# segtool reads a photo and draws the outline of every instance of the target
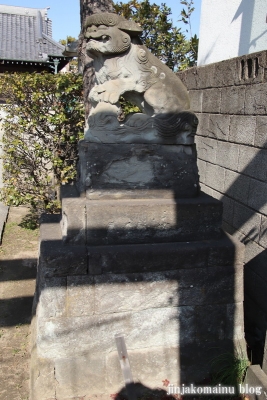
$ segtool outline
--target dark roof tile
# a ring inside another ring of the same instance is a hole
[[[52,39],[52,21],[47,16],[47,9],[40,9],[20,7],[0,5],[0,59],[5,60],[13,60],[46,61],[47,56],[63,57],[62,52],[66,48]]]

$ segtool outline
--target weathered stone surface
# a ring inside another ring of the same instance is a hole
[[[267,109],[265,98],[266,99],[267,82],[253,85],[247,85],[246,88],[246,94],[245,99],[246,97],[245,108],[245,114],[252,115],[266,115]]]
[[[123,332],[127,338],[128,349],[148,349],[152,347],[163,346],[167,347],[206,340],[219,340],[228,339],[243,340],[242,310],[235,313],[235,306],[240,307],[234,304],[217,304],[201,306],[191,306],[156,308],[151,308],[134,312],[119,312],[115,313],[45,320],[40,321],[40,331],[37,342],[40,356],[55,359],[61,359],[73,357],[73,349],[75,349],[75,354],[77,358],[89,351],[93,354],[110,352],[115,350],[114,334]],[[239,306],[243,308],[243,302]]]
[[[211,114],[210,116],[208,128],[208,136],[212,138],[221,140],[226,141],[228,140],[229,135],[230,117],[229,115],[217,114]]]
[[[186,242],[133,245],[99,246],[88,246],[89,258],[89,273],[98,275],[104,273],[119,273],[142,272],[163,271],[192,268],[201,268],[207,266],[232,266],[234,261],[242,264],[242,258],[244,254],[244,246],[232,238],[230,238],[225,235],[218,241]]]
[[[210,114],[206,113],[196,113],[196,115],[198,119],[199,122],[197,132],[197,136],[195,137],[201,136],[205,137],[209,136],[209,130]]]
[[[81,275],[87,273],[87,254],[86,247],[82,245],[63,245],[61,227],[59,220],[60,216],[51,215],[43,215],[43,222],[40,227],[40,244],[39,267],[39,279],[64,276],[71,275]]]
[[[254,144],[258,147],[265,148],[267,147],[267,116],[257,116],[256,119],[256,125],[255,140]]]
[[[262,182],[255,179],[250,178],[249,185],[248,201],[248,205],[255,210],[265,215],[267,215],[267,205],[266,201],[267,191],[267,182]]]
[[[68,276],[67,281],[66,301],[67,315],[70,317],[74,316],[93,315],[95,312],[95,280],[90,276]]]
[[[78,357],[73,356],[68,358],[58,359],[55,362],[56,397],[56,399],[79,398],[83,399],[86,394],[90,393],[97,394],[106,393],[108,398],[108,394],[115,393],[108,390],[113,389],[112,384],[110,388],[106,385],[106,377],[109,372],[106,367],[105,358],[102,354],[92,354],[90,351]],[[118,364],[117,369],[121,368]]]
[[[42,281],[42,285],[40,285],[38,292],[40,294],[38,300],[38,314],[40,318],[53,318],[66,316],[66,300],[67,282],[67,278],[63,277],[56,278],[48,278]]]
[[[217,114],[219,111],[223,114],[244,114],[245,112],[245,104],[246,86],[229,86],[231,87],[222,88],[221,91],[221,110],[217,109]]]
[[[243,234],[248,235],[256,241],[258,241],[259,237],[260,227],[261,218],[260,215],[249,208],[240,204],[241,203],[235,203],[233,223],[233,226],[242,232]]]
[[[41,358],[37,355],[38,353],[36,347],[31,353],[30,379],[30,396],[31,394],[30,400],[53,399],[55,398],[55,388],[56,384],[54,378],[54,361],[49,359],[45,357]]]
[[[170,307],[162,309],[150,309],[134,312],[124,312],[67,318],[60,318],[40,321],[39,330],[38,341],[39,356],[44,357],[58,359],[73,357],[74,348],[76,357],[79,357],[90,350],[91,354],[102,353],[107,353],[116,349],[115,345],[114,336],[117,333],[123,332],[127,338],[127,344],[129,349],[141,349],[159,346],[169,346],[176,345],[178,340],[178,323],[177,321],[179,309],[174,307]],[[192,319],[194,316],[194,307],[187,307],[187,322],[188,330],[181,333],[184,341],[192,341],[194,337],[194,326],[192,326]]]
[[[254,143],[254,139],[256,126],[256,117],[254,116],[240,116],[235,115],[231,116],[229,140],[232,142],[244,144],[248,145],[252,145]]]
[[[198,110],[207,113],[219,113],[221,109],[221,89],[217,89],[211,88],[213,89],[209,89],[203,90],[202,105],[202,110]]]
[[[242,267],[235,270],[233,267],[212,267],[210,268],[201,268],[158,273],[119,275],[100,275],[95,277],[95,313],[107,313],[142,310],[149,308],[162,308],[172,306],[199,305],[211,304],[212,302],[231,303],[235,297],[235,301],[243,301],[243,271]]]
[[[89,201],[87,208],[87,243],[90,245],[101,245],[129,243],[156,243],[204,239],[208,239],[212,237],[220,238],[220,229],[221,223],[222,207],[220,202],[210,201],[206,198],[203,202],[191,200],[190,202],[174,201],[168,199],[164,200],[148,200],[144,201],[134,200],[111,201]]]
[[[81,191],[87,191],[87,198],[92,199],[145,198],[178,197],[193,197],[197,195],[199,190],[195,145],[189,146],[148,145],[134,144],[102,144],[88,143],[81,141],[79,145],[80,169],[80,177]]]
[[[189,93],[191,108],[194,112],[199,113],[200,113],[205,110],[203,110],[203,92],[200,90],[190,90]]]
[[[247,204],[248,200],[249,193],[250,187],[250,181],[245,175],[239,174],[226,168],[225,173],[224,187],[221,191],[226,193],[227,196],[239,201],[244,204]]]
[[[73,243],[81,244],[85,242],[86,234],[86,208],[85,203],[83,198],[62,198],[62,207],[61,230],[64,241],[69,231],[73,237]]]
[[[205,182],[207,186],[220,192],[223,193],[224,189],[225,171],[225,169],[221,167],[214,164],[208,163],[206,165],[206,176],[205,174],[206,179]]]
[[[201,182],[205,182],[206,166],[206,161],[201,160],[199,159],[197,164],[198,164],[199,173],[200,181]]]
[[[93,61],[95,73],[95,84],[89,94],[91,106],[88,122],[89,128],[85,135],[85,139],[90,142],[115,143],[145,143],[143,142],[178,144],[193,144],[191,135],[195,133],[198,119],[189,111],[190,105],[187,90],[178,77],[164,64],[152,54],[136,37],[141,34],[142,28],[133,21],[127,21],[123,16],[119,16],[112,13],[107,13],[100,15],[96,13],[88,17],[84,25],[84,35],[87,40],[86,52]],[[119,99],[121,95],[139,107],[143,113],[137,113],[127,116],[124,120],[119,122],[118,116],[122,117]],[[101,40],[104,35],[105,41]]]
[[[234,213],[235,201],[230,198],[226,196],[221,196],[220,194],[220,198],[223,203],[223,221],[231,225],[232,224],[233,224]]]
[[[256,179],[259,179],[265,181],[267,177],[267,173],[265,168],[267,161],[267,155],[264,151],[257,148],[239,145],[239,154],[238,171],[243,174],[248,175]]]
[[[58,277],[70,275],[81,275],[87,273],[87,254],[86,247],[82,245],[65,245],[62,243],[55,241],[49,242],[41,242],[41,250],[39,260],[39,264],[43,274],[47,277]]]
[[[86,243],[89,245],[104,245],[128,243],[158,243],[170,241],[180,241],[208,239],[212,237],[220,238],[220,231],[222,211],[222,206],[220,202],[202,193],[199,197],[188,199],[135,199],[131,200],[125,199],[116,200],[112,199],[108,200],[86,200],[85,198],[71,199],[71,203],[78,202],[77,208],[85,209],[86,215],[86,227],[82,226],[78,227],[78,222],[76,221],[76,229],[73,228],[73,224],[68,227],[68,215],[71,211],[71,208],[63,210],[66,216],[63,239],[67,243]],[[86,234],[86,239],[80,235],[81,230],[85,230]],[[49,243],[49,250],[53,245]],[[84,251],[81,248],[81,257]]]
[[[237,163],[239,152],[239,146],[235,144],[224,142],[222,142],[218,141],[216,151],[216,164],[217,164],[222,167],[236,171],[237,171],[238,167],[238,163]]]
[[[143,383],[145,385],[152,388],[160,387],[162,384],[162,380],[168,377],[168,380],[172,383],[176,383],[179,378],[179,374],[177,374],[179,367],[179,363],[177,359],[177,355],[180,349],[176,346],[170,347],[151,347],[149,350],[145,349],[127,349],[134,381]],[[122,373],[119,364],[117,352],[109,352],[106,357],[106,365],[109,372],[107,379],[107,387],[114,388],[113,393],[117,393],[124,385]],[[128,341],[125,337],[126,344],[128,348]]]
[[[211,163],[215,163],[217,150],[217,141],[213,139],[205,137],[198,136],[196,139],[196,143],[198,155],[199,159],[207,161]]]
[[[265,248],[267,248],[267,218],[263,216],[261,216],[260,236],[259,244]]]
[[[251,388],[257,389],[258,394],[254,393],[255,394],[249,394],[249,399],[252,400],[266,400],[267,386],[267,375],[261,369],[259,365],[252,365],[248,367],[245,379],[243,386],[247,387],[246,386],[246,384]]]

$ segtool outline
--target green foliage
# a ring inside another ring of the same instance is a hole
[[[4,187],[1,191],[2,200],[11,205],[30,204],[33,210],[53,212],[57,211],[59,207],[59,186],[74,179],[76,174],[77,154],[77,142],[83,136],[84,112],[82,89],[82,77],[74,74],[53,74],[45,73],[39,74],[16,73],[0,75],[0,92],[5,94],[7,104],[5,108],[6,115],[1,119],[4,130],[3,143]]]
[[[119,3],[114,5],[116,12],[128,19],[132,19],[138,23],[143,27],[143,32],[141,38],[143,42],[151,51],[156,56],[173,70],[183,70],[196,64],[197,55],[198,39],[196,35],[188,40],[180,28],[175,27],[170,17],[171,13],[171,9],[164,4],[158,5],[147,0],[139,2],[136,0],[131,0],[126,3]],[[182,4],[187,6],[187,10],[182,10],[182,21],[191,27],[190,21],[190,17],[194,9],[192,6],[193,0],[181,1]]]
[[[77,39],[76,38],[71,36],[67,36],[66,39],[61,39],[60,38],[59,43],[65,46],[69,43],[71,43],[77,41]]]
[[[212,379],[214,385],[221,384],[227,386],[234,386],[237,388],[239,383],[240,384],[244,381],[245,375],[247,369],[250,364],[249,360],[240,347],[240,348],[235,349],[233,353],[225,353],[217,357],[212,360],[212,366],[213,372]]]

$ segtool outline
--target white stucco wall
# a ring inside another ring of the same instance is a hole
[[[198,65],[203,65],[267,49],[267,25],[266,21],[267,9],[267,0],[202,0],[199,42]]]

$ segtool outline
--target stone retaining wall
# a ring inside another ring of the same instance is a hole
[[[199,126],[196,141],[197,145],[201,190],[222,201],[224,206],[223,221],[223,226],[225,230],[239,239],[246,245],[244,280],[245,280],[245,316],[246,336],[250,349],[253,363],[262,363],[267,316],[267,158],[267,117],[266,113],[267,75],[267,51],[247,55],[202,67],[195,67],[178,74],[189,90],[192,111],[196,112],[199,119]]]

